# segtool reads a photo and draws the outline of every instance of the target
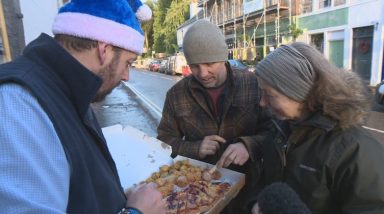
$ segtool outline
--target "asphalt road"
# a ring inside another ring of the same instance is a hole
[[[131,126],[136,128],[150,136],[155,137],[157,132],[156,133],[156,129],[158,124],[158,119],[153,117],[152,114],[147,106],[144,106],[140,99],[131,91],[122,84],[114,89],[111,94],[106,97],[102,102],[94,103],[92,104],[92,108],[94,109],[96,116],[102,128],[114,125],[119,124],[123,126]]]
[[[368,120],[364,126],[376,139],[380,142],[384,143],[384,105],[379,105],[373,102],[372,103],[372,110],[370,113]]]

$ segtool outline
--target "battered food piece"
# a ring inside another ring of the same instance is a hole
[[[207,170],[204,171],[202,176],[203,180],[210,182],[212,179],[211,173]]]
[[[153,173],[145,182],[154,182],[158,184],[158,188],[167,204],[167,214],[177,214],[181,213],[186,214],[190,214],[203,213],[207,211],[219,200],[223,197],[225,193],[229,191],[231,184],[227,182],[220,181],[221,175],[220,171],[216,170],[211,173],[209,170],[198,166],[194,166],[189,164],[188,160],[184,160],[182,161],[176,161],[172,166],[165,165],[161,166],[158,172]]]
[[[212,179],[215,180],[219,180],[222,176],[221,172],[219,170],[215,170],[211,175]]]
[[[188,185],[188,181],[186,177],[187,176],[179,176],[176,181],[176,185],[180,187],[184,187]]]

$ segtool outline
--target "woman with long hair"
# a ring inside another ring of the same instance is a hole
[[[262,187],[274,182],[283,181],[293,188],[313,213],[384,213],[384,145],[379,143],[365,130],[361,127],[370,109],[371,100],[367,88],[355,73],[340,69],[331,64],[320,52],[305,43],[293,43],[289,45],[283,45],[271,53],[257,65],[256,72],[259,82],[259,86],[263,93],[260,104],[269,109],[276,119],[275,124],[279,133],[262,145],[261,158],[263,162]]]

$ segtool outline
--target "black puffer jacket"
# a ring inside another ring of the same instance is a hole
[[[345,130],[338,128],[337,123],[329,118],[319,114],[314,114],[298,124],[279,124],[280,134],[272,137],[271,143],[263,143],[263,158],[262,187],[276,181],[282,181],[289,184],[314,213],[357,213],[384,214],[384,145],[374,139],[361,127],[356,126]]]

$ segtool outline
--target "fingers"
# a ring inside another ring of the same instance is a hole
[[[228,149],[232,146],[230,145],[224,152],[221,157],[217,164],[219,168],[222,167],[227,167],[230,163],[228,164],[230,157],[229,159],[229,155],[233,152]]]
[[[211,141],[213,142],[209,142],[203,145],[205,149],[210,150],[216,151],[217,150],[221,147],[220,146],[217,142]]]
[[[200,147],[199,152],[200,158],[203,158],[208,155],[214,155],[216,153],[217,149],[217,147],[216,146],[204,145],[202,144]]]
[[[156,192],[154,193],[158,192],[156,188],[157,188],[157,184],[152,182],[150,183],[144,183],[137,186],[131,191],[134,192]]]
[[[249,159],[249,154],[246,148],[243,143],[235,143],[237,144],[232,144],[228,146],[228,147],[224,152],[222,156],[219,161],[218,166],[221,167],[227,167],[231,164],[242,165]]]
[[[199,154],[200,158],[203,158],[208,155],[214,155],[220,147],[220,143],[225,143],[225,139],[219,136],[215,135],[210,135],[212,136],[206,136],[203,140],[200,146],[199,150]]]
[[[212,142],[214,141],[209,142],[205,141],[207,142],[203,142],[200,147],[202,148],[199,148],[203,151],[201,152],[208,152],[212,151],[215,152],[219,147],[217,142]]]
[[[157,185],[154,183],[150,183],[146,184],[143,184],[136,187],[132,189],[127,197],[127,206],[135,207],[136,208],[140,210],[144,213],[165,213],[165,203],[162,199],[162,196],[160,192],[156,189]]]
[[[233,163],[236,158],[236,154],[230,150],[227,149],[226,151],[228,151],[226,155],[225,152],[222,157],[223,157],[223,161],[221,161],[222,167],[227,167],[231,164]]]
[[[207,136],[211,141],[215,141],[219,143],[224,143],[227,141],[225,139],[217,135],[210,135],[212,136]]]
[[[125,190],[125,194],[128,198],[129,196],[129,195],[136,191],[141,187],[147,184],[143,183],[141,184],[133,184],[135,185]]]
[[[147,186],[148,188],[157,189],[157,185],[158,186],[156,183],[152,182],[148,183]]]

